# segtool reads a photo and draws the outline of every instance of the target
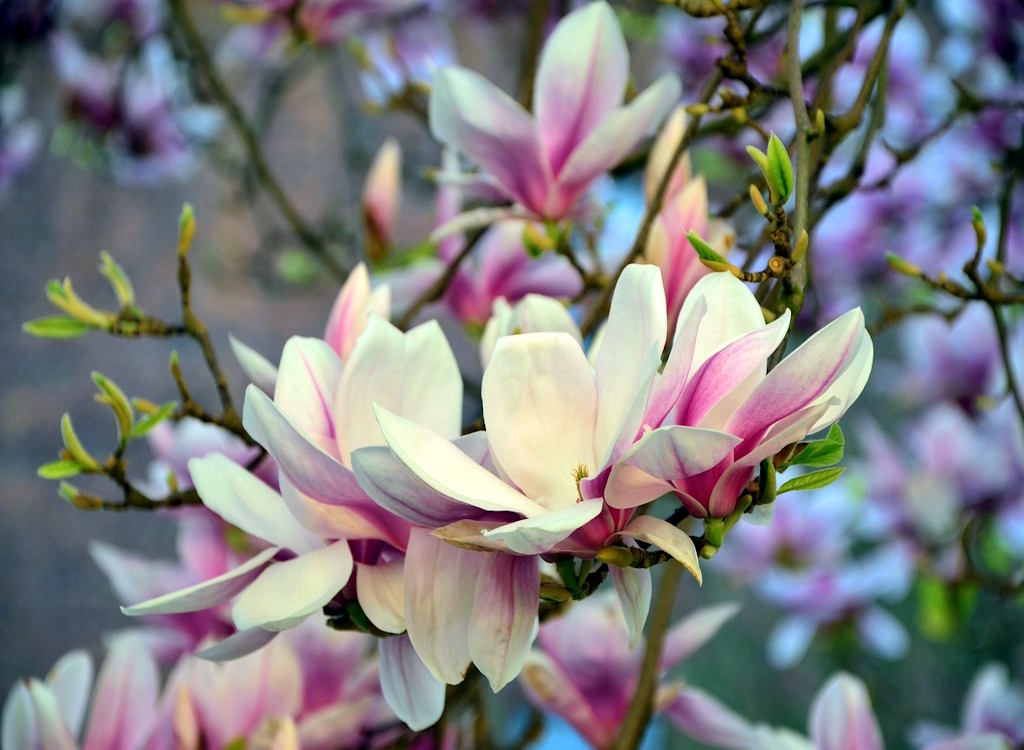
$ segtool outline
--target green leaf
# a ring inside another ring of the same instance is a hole
[[[276,260],[276,268],[281,277],[290,283],[296,285],[308,284],[320,275],[320,267],[311,259],[307,253],[296,248],[286,248],[278,256]]]
[[[139,420],[130,428],[126,434],[126,440],[132,440],[144,437],[158,424],[168,418],[175,410],[177,403],[173,401],[164,404],[154,411],[148,414]]]
[[[69,460],[58,460],[40,466],[37,470],[37,474],[42,478],[52,480],[58,480],[68,478],[77,475],[81,472],[83,467],[75,461]]]
[[[92,375],[93,382],[103,395],[96,395],[97,400],[108,405],[113,412],[119,428],[120,434],[126,439],[134,420],[134,414],[128,399],[120,388],[111,380],[101,373],[94,371]]]
[[[767,167],[765,175],[772,193],[773,201],[778,205],[783,205],[788,199],[792,192],[794,185],[794,178],[793,167],[788,153],[783,143],[773,132],[768,142],[767,155]]]
[[[692,231],[688,233],[687,238],[701,259],[717,263],[728,264],[728,261],[720,255],[695,232]]]
[[[104,250],[101,254],[100,273],[108,280],[120,306],[126,306],[133,305],[135,301],[134,289],[124,269]]]
[[[791,460],[788,465],[803,465],[813,467],[824,467],[831,466],[842,460],[844,453],[845,442],[843,434],[838,424],[834,424],[825,439],[810,443]]]
[[[78,338],[86,333],[91,329],[86,324],[73,318],[60,315],[55,315],[35,319],[24,323],[22,327],[23,331],[31,335],[42,338],[65,339]]]
[[[746,149],[751,158],[760,168],[767,178],[769,168],[767,155],[759,149],[749,144]]]
[[[825,487],[832,483],[845,471],[845,467],[838,467],[814,472],[799,476],[789,480],[782,485],[777,491],[777,495],[792,491],[817,489]]]

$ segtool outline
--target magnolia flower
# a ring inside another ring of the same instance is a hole
[[[559,301],[540,294],[529,294],[514,304],[510,304],[503,296],[493,302],[491,317],[486,323],[480,343],[480,358],[485,369],[488,364],[498,340],[503,337],[518,333],[561,332],[568,334],[582,344],[582,339],[579,330],[568,309]]]
[[[603,469],[635,430],[645,387],[659,367],[665,334],[665,304],[657,268],[635,264],[626,269],[615,290],[606,331],[593,368],[575,337],[565,333],[532,333],[499,338],[483,378],[482,397],[486,432],[473,433],[455,442],[435,430],[377,404],[373,407],[387,448],[367,448],[352,455],[353,468],[362,487],[381,505],[420,528],[412,531],[405,566],[406,621],[412,642],[430,670],[445,682],[459,683],[471,658],[497,690],[519,672],[531,641],[539,587],[537,554],[561,552],[587,557],[621,537],[660,545],[699,579],[696,553],[690,538],[681,530],[656,518],[605,508],[600,496],[584,497],[584,478]],[[704,452],[692,462],[701,470],[712,467],[733,445],[694,429],[692,439]],[[648,571],[624,571],[617,587],[625,598],[650,585]],[[639,630],[647,613],[645,606],[631,617],[632,630]]]
[[[629,73],[628,50],[611,7],[601,0],[572,11],[555,26],[541,53],[536,78],[532,117],[524,108],[477,73],[455,66],[443,68],[436,74],[430,101],[430,128],[437,139],[473,159],[500,188],[528,214],[549,219],[563,219],[594,180],[633,151],[662,118],[681,93],[677,78],[666,74],[624,108],[621,104]]]
[[[156,664],[145,645],[137,639],[128,638],[117,641],[112,645],[92,691],[93,664],[85,651],[72,651],[58,660],[44,682],[34,678],[13,685],[8,695],[0,720],[0,742],[6,750],[99,750],[141,748],[154,719],[159,689],[159,677]],[[76,739],[81,734],[83,725],[87,725],[80,745]],[[93,692],[90,711],[89,693]]]
[[[955,730],[925,722],[914,729],[913,736],[915,745],[933,750],[1004,750],[1024,744],[1024,686],[1019,682],[1011,682],[1006,667],[996,664],[988,664],[976,674],[969,687],[962,710],[960,730]]]
[[[379,260],[385,257],[394,239],[396,217],[400,207],[401,193],[401,169],[402,157],[400,144],[395,139],[388,139],[380,148],[372,163],[365,180],[362,201],[362,210],[367,246],[367,254],[372,259]]]
[[[676,725],[698,741],[716,747],[738,750],[885,750],[882,738],[865,685],[857,678],[845,673],[838,673],[828,680],[815,697],[809,715],[809,739],[793,731],[748,722],[711,696],[695,690],[677,702],[673,715]]]
[[[607,504],[620,509],[634,508],[669,492],[675,493],[690,513],[697,517],[724,517],[732,513],[744,485],[752,478],[759,461],[837,421],[862,391],[872,366],[872,347],[860,309],[852,310],[813,335],[766,376],[766,360],[785,338],[789,323],[788,310],[771,324],[765,324],[761,308],[750,289],[729,273],[713,273],[699,280],[685,300],[677,326],[669,359],[656,379],[628,442],[633,446],[593,485],[591,492],[603,491]],[[713,455],[704,451],[703,444],[713,444],[722,450]],[[693,434],[700,434],[707,443],[694,442]]]
[[[619,603],[612,596],[596,595],[574,605],[567,615],[545,623],[540,628],[537,647],[529,655],[520,678],[528,699],[539,709],[563,718],[596,748],[611,748],[636,688],[643,651],[639,638],[631,637]],[[688,689],[678,682],[664,680],[665,674],[680,664],[714,636],[717,632],[739,610],[736,604],[722,604],[696,611],[678,623],[666,634],[659,669],[663,680],[656,693],[655,712],[672,716],[672,704]]]
[[[25,117],[24,108],[24,93],[20,86],[10,85],[0,88],[0,190],[9,187],[18,175],[28,167],[37,151],[42,140],[41,130],[38,123]]]
[[[326,342],[343,361],[349,357],[357,339],[365,327],[371,313],[388,318],[391,306],[391,290],[385,283],[372,290],[368,271],[364,263],[360,263],[351,272],[339,292],[328,316],[324,336]],[[250,381],[266,393],[273,395],[278,375],[278,368],[252,348],[232,336],[230,342],[235,356]]]
[[[685,298],[699,279],[712,272],[700,260],[688,240],[688,232],[694,232],[722,254],[726,256],[735,239],[734,233],[724,222],[709,218],[707,188],[703,177],[691,177],[688,156],[681,159],[669,180],[662,206],[651,227],[644,252],[644,260],[661,267],[670,325],[668,335],[672,335]],[[645,198],[649,204],[655,199],[658,187],[685,130],[685,112],[681,106],[674,110],[659,134],[649,156],[644,179]]]

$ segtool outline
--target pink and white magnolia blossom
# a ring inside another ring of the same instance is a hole
[[[72,651],[58,660],[44,681],[34,678],[16,683],[11,689],[4,704],[0,724],[0,744],[7,750],[131,750],[143,747],[155,716],[159,690],[159,675],[157,666],[147,646],[137,638],[122,638],[113,643],[93,687],[93,663],[85,651]]]
[[[684,300],[698,280],[712,272],[700,260],[688,240],[687,234],[693,231],[725,257],[735,241],[735,234],[724,221],[709,218],[707,187],[703,177],[691,175],[690,159],[686,156],[680,161],[670,177],[661,208],[651,227],[644,251],[644,260],[660,267],[665,288],[669,325],[669,337],[673,334]],[[644,190],[648,205],[654,201],[660,183],[685,130],[685,113],[683,107],[677,107],[667,120],[652,148],[644,174]]]
[[[1024,743],[1024,683],[1011,681],[1006,667],[992,662],[980,669],[971,682],[962,708],[960,729],[956,730],[929,722],[923,723],[914,729],[912,736],[915,746],[933,750],[1009,750]]]
[[[436,677],[457,684],[472,659],[497,690],[519,673],[532,639],[539,588],[538,555],[557,552],[592,558],[602,547],[621,538],[657,544],[678,560],[699,580],[700,572],[693,542],[681,529],[655,518],[606,507],[599,496],[584,498],[580,484],[590,473],[599,472],[622,448],[621,441],[636,432],[645,389],[658,370],[665,338],[665,304],[658,268],[634,264],[626,269],[616,288],[600,351],[591,367],[577,337],[562,332],[512,335],[498,339],[482,380],[482,401],[486,432],[471,433],[455,442],[433,429],[375,403],[374,408],[387,448],[367,448],[353,454],[353,466],[362,487],[381,505],[416,526],[410,537],[405,574],[406,622],[413,645]],[[695,456],[692,463],[699,471],[711,468],[729,452],[734,441],[692,429]],[[612,576],[623,599],[638,597],[650,586],[649,570],[627,569]],[[646,616],[646,606],[630,608],[631,631],[639,631]]]
[[[683,304],[668,360],[652,385],[646,403],[626,444],[632,445],[605,476],[599,476],[587,491],[602,495],[612,508],[632,509],[667,493],[674,493],[695,517],[725,517],[734,510],[737,499],[760,461],[836,422],[862,391],[871,369],[873,348],[859,307],[843,315],[812,336],[766,375],[768,357],[784,341],[789,325],[789,311],[767,325],[758,301],[747,286],[727,272],[706,275],[694,287]],[[695,431],[728,447],[718,456],[701,453],[692,438]]]
[[[620,605],[614,596],[596,595],[574,605],[565,616],[541,625],[536,646],[527,659],[519,680],[528,698],[538,709],[562,717],[595,748],[611,748],[636,690],[643,652],[639,639],[630,633]],[[671,707],[689,688],[679,681],[666,679],[666,675],[716,635],[718,631],[740,609],[734,604],[728,603],[697,610],[671,628],[666,635],[659,667],[660,680],[653,711],[672,717]]]
[[[529,294],[514,304],[510,304],[504,297],[497,298],[492,305],[491,316],[484,328],[480,343],[480,358],[485,369],[490,360],[497,342],[500,338],[518,333],[565,332],[582,344],[582,337],[576,324],[566,306],[556,299],[540,294]]]
[[[369,273],[365,265],[361,262],[351,272],[339,292],[328,316],[323,339],[343,361],[349,357],[357,339],[365,327],[371,313],[387,318],[391,309],[391,290],[386,283],[372,289]],[[268,394],[273,395],[278,375],[277,367],[252,348],[235,338],[229,337],[233,353],[250,381]]]
[[[551,220],[566,217],[594,180],[628,156],[654,128],[680,96],[679,80],[673,75],[663,76],[626,106],[621,106],[629,75],[628,49],[612,9],[605,1],[597,0],[569,13],[555,26],[540,55],[534,91],[532,114],[478,73],[454,65],[441,69],[435,76],[430,101],[430,128],[436,138],[475,161],[509,199],[520,205],[514,212]]]

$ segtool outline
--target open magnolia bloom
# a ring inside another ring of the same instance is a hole
[[[564,616],[545,623],[540,628],[537,647],[530,654],[519,678],[528,698],[537,708],[564,718],[595,748],[612,747],[636,689],[643,655],[638,638],[631,638],[622,611],[614,597],[596,595],[576,605]],[[738,604],[726,603],[697,610],[673,626],[666,635],[659,667],[659,682],[654,709],[656,713],[666,712],[671,719],[671,705],[690,689],[679,682],[665,679],[666,673],[678,666],[717,634],[720,628],[738,612]]]
[[[609,471],[586,489],[594,496],[602,494],[612,508],[634,508],[667,493],[675,493],[694,517],[724,517],[733,512],[742,489],[753,476],[759,462],[837,421],[862,391],[871,369],[873,348],[859,307],[846,313],[816,333],[766,375],[768,358],[783,341],[789,326],[789,311],[767,325],[760,306],[748,287],[726,271],[707,275],[694,286],[681,309],[669,359],[653,384],[629,448]],[[706,460],[708,456],[695,451],[694,431],[715,435],[729,447],[707,468],[695,471],[694,458]]]
[[[541,53],[536,75],[532,117],[520,104],[475,72],[456,66],[445,67],[436,74],[430,100],[430,127],[436,138],[475,161],[502,192],[520,206],[516,213],[548,219],[563,219],[595,179],[626,157],[650,134],[681,94],[677,77],[667,74],[625,106],[621,106],[629,75],[629,59],[626,44],[611,6],[601,0],[583,6],[564,17],[554,28]]]
[[[487,432],[472,433],[455,442],[426,425],[396,414],[380,403],[374,407],[387,448],[367,448],[352,454],[353,467],[363,488],[384,507],[418,527],[411,535],[405,566],[406,623],[414,646],[435,675],[448,682],[459,682],[471,658],[497,689],[517,674],[525,658],[537,615],[539,580],[537,556],[550,553],[592,557],[610,542],[633,539],[659,545],[700,580],[695,547],[686,533],[662,520],[606,507],[600,497],[584,498],[580,484],[589,474],[600,472],[636,433],[647,387],[658,370],[665,338],[665,301],[658,269],[645,264],[627,267],[616,288],[600,351],[591,367],[577,337],[566,333],[538,333],[499,337],[483,378],[482,399]],[[732,438],[694,428],[694,470],[708,470],[732,449]],[[642,626],[649,598],[650,572],[630,569],[612,577],[625,600],[646,591],[646,598],[631,618],[635,630]]]

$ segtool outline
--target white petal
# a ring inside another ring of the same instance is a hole
[[[348,582],[353,566],[352,556],[347,542],[341,541],[303,554],[296,558],[269,566],[237,599],[232,610],[232,619],[240,631],[258,627],[271,630],[288,629],[328,603]]]
[[[569,335],[562,333],[533,333],[499,339],[482,381],[482,402],[493,458],[526,495],[547,508],[555,509],[573,504],[578,497],[573,472],[582,465],[596,472],[593,440],[597,409],[596,392],[593,373],[578,343]]]
[[[660,519],[644,514],[633,519],[620,534],[625,537],[655,545],[670,555],[684,567],[701,584],[702,576],[695,547],[689,536],[682,530]]]
[[[458,501],[489,511],[505,511],[516,512],[528,517],[543,513],[547,510],[520,493],[466,455],[450,442],[428,429],[378,407],[375,411],[387,443],[402,462],[427,484],[439,493]]]
[[[229,661],[243,657],[258,650],[275,638],[279,632],[254,628],[247,630],[241,630],[214,644],[196,653],[197,657],[214,662]]]
[[[358,564],[356,578],[357,595],[359,603],[366,615],[377,628],[390,633],[403,633],[406,628],[404,613],[404,596],[403,559],[399,558],[386,563],[374,565]]]
[[[78,736],[88,707],[93,678],[93,666],[91,658],[86,651],[76,650],[62,656],[53,667],[47,677],[49,687],[60,708],[65,723],[73,736]]]
[[[603,501],[599,498],[581,502],[536,516],[482,531],[483,536],[489,540],[503,542],[508,549],[522,555],[536,555],[550,551],[552,547],[598,516],[603,508]]]
[[[635,649],[639,643],[648,614],[652,596],[652,585],[651,574],[648,569],[611,567],[610,573],[625,619],[629,635],[629,650]]]
[[[437,680],[424,665],[414,649],[408,637],[400,636],[380,640],[380,680],[382,693],[389,706],[411,730],[420,731],[436,723],[440,717],[445,704],[445,684]]]
[[[245,532],[279,547],[301,552],[321,546],[319,540],[297,522],[278,493],[251,473],[222,454],[210,454],[202,458],[194,458],[188,462],[189,473],[204,504],[228,522]]]
[[[273,396],[278,375],[278,370],[268,359],[251,347],[229,334],[229,342],[236,359],[251,383],[255,385],[269,395]]]
[[[214,578],[131,606],[121,608],[123,613],[130,616],[191,612],[211,608],[226,601],[243,589],[259,575],[260,571],[280,550],[273,546],[258,553],[241,565]]]

